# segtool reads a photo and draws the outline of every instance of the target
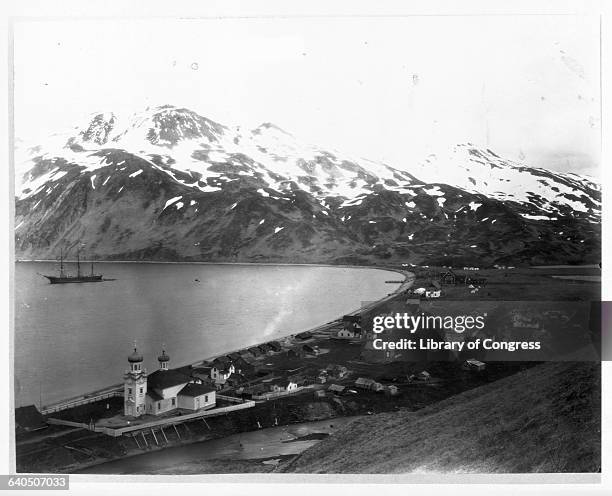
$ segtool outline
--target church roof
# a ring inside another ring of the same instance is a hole
[[[138,352],[136,347],[134,347],[134,352],[130,355],[128,357],[128,361],[131,363],[139,363],[143,361],[143,356]]]
[[[217,390],[210,385],[205,384],[201,384],[189,383],[183,387],[179,393],[181,395],[191,397],[196,397],[212,392]]]
[[[148,390],[156,389],[161,390],[179,385],[188,383],[190,381],[190,377],[174,370],[158,370],[147,377],[147,386]]]

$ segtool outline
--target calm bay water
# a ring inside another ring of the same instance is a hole
[[[121,382],[134,341],[145,357],[145,366],[150,372],[157,369],[157,358],[163,343],[171,359],[171,366],[178,366],[311,328],[358,308],[362,302],[378,299],[396,288],[398,284],[386,284],[385,280],[398,279],[397,275],[384,270],[302,266],[171,264],[106,263],[97,265],[96,271],[116,280],[99,283],[51,285],[39,273],[52,274],[57,270],[54,263],[23,262],[15,264],[15,406],[52,402]]]

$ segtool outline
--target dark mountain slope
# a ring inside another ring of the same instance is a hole
[[[372,473],[461,472],[501,473],[534,472],[600,472],[600,363],[547,363],[487,385],[468,391],[413,413],[403,411],[376,415],[358,419],[334,435],[309,449],[284,468],[284,472],[313,473]]]

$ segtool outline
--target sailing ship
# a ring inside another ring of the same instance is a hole
[[[42,275],[49,280],[50,284],[78,283],[97,282],[103,281],[102,274],[95,274],[94,269],[93,262],[91,262],[91,274],[83,274],[81,271],[81,267],[79,254],[77,251],[77,274],[73,275],[67,274],[64,269],[63,253],[60,251],[60,267],[58,276]]]

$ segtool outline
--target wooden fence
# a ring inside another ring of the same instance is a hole
[[[255,406],[255,401],[245,401],[239,400],[242,402],[231,406],[212,409],[179,416],[168,417],[158,420],[147,422],[138,423],[120,428],[113,428],[92,424],[88,424],[51,418],[46,421],[51,424],[78,427],[105,434],[114,437],[119,437],[129,432],[133,432],[158,427],[169,426],[179,424],[201,418],[206,418],[218,416],[240,410],[251,408]]]

